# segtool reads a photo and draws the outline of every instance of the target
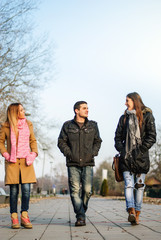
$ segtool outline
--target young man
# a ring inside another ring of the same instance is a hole
[[[88,120],[88,107],[86,101],[80,101],[75,103],[74,108],[75,115],[74,119],[69,121],[65,122],[61,130],[58,140],[58,146],[61,152],[65,155],[66,159],[66,164],[68,168],[68,177],[70,193],[71,199],[76,216],[77,220],[76,221],[75,226],[82,226],[86,225],[86,219],[85,213],[87,210],[89,200],[92,193],[93,173],[93,166],[95,165],[94,161],[94,157],[98,155],[98,152],[100,148],[102,141],[100,137],[98,127],[96,122]]]

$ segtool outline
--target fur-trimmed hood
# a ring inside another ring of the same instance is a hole
[[[152,112],[152,110],[150,108],[146,107],[142,110],[142,112],[143,114],[147,112],[153,113]]]

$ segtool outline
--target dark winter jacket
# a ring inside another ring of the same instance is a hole
[[[97,156],[101,145],[102,140],[101,139],[99,133],[98,127],[96,122],[86,119],[84,124],[81,129],[75,120],[75,119],[65,122],[61,130],[58,140],[58,146],[60,150],[66,157],[66,165],[69,166],[93,166],[95,165],[94,160],[94,156]]]
[[[138,152],[136,156],[129,159],[125,159],[125,154],[126,136],[126,132],[128,121],[128,115],[126,114],[122,115],[119,120],[115,134],[115,146],[116,150],[120,152],[121,156],[121,160],[120,165],[122,171],[128,171],[136,173],[146,173],[148,172],[150,167],[149,154],[148,150],[149,150],[156,141],[156,135],[155,120],[152,114],[152,113],[151,109],[147,108],[146,107],[143,111],[143,122],[141,130],[141,137],[142,143]]]

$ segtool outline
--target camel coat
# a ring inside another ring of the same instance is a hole
[[[13,184],[26,183],[36,183],[36,178],[34,168],[32,163],[30,166],[27,166],[26,163],[26,159],[17,159],[16,163],[12,163],[5,160],[5,185]],[[0,153],[2,154],[6,152],[11,153],[11,147],[10,132],[10,128],[8,123],[3,123],[0,130]],[[30,137],[29,140],[31,152],[35,152],[38,156],[37,144],[33,129],[33,125],[32,124],[28,119],[27,121],[30,133]],[[7,149],[6,147],[7,145]]]

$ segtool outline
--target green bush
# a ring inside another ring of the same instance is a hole
[[[108,184],[107,179],[104,179],[102,183],[101,188],[100,195],[105,196],[109,195],[108,194]]]
[[[148,197],[157,198],[161,198],[161,189],[154,189],[152,188],[147,191],[147,195]]]

